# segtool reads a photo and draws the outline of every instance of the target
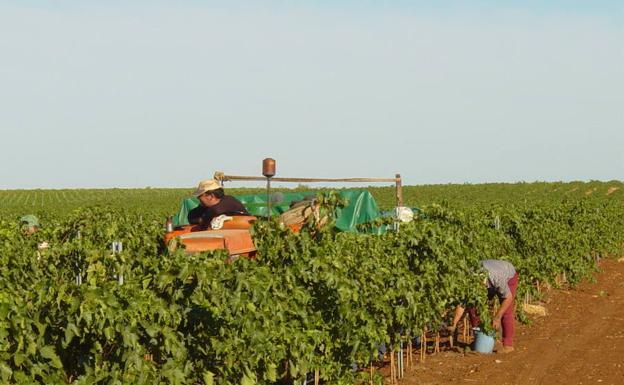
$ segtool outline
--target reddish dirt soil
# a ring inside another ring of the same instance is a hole
[[[624,385],[624,263],[613,260],[603,260],[600,265],[601,272],[595,274],[596,283],[585,282],[570,290],[553,290],[548,293],[545,305],[549,314],[544,317],[534,317],[529,325],[516,324],[515,352],[505,354],[490,354],[466,353],[458,349],[454,351],[444,345],[440,354],[428,354],[424,363],[416,362],[414,366],[406,369],[405,378],[399,380],[399,385],[441,385],[474,384],[509,385],[535,385],[580,384]],[[382,373],[387,372],[387,364]],[[387,376],[385,382],[390,383]]]

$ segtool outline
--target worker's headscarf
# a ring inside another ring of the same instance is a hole
[[[39,219],[34,215],[31,214],[23,216],[20,219],[20,223],[23,229],[33,228],[38,227],[40,226]]]

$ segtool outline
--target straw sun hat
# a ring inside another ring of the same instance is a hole
[[[198,197],[206,192],[213,191],[222,188],[222,187],[217,181],[213,179],[208,179],[210,180],[202,180],[199,184],[195,191],[193,193],[194,197]]]

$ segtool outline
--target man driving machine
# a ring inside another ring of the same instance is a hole
[[[234,216],[243,215],[250,215],[242,203],[233,196],[225,195],[223,188],[216,180],[211,179],[201,181],[198,186],[193,195],[198,198],[200,205],[190,211],[188,215],[189,224],[198,224],[204,226],[210,226],[212,220],[222,215]]]

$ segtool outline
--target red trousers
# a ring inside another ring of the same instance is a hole
[[[511,291],[512,296],[514,299],[510,305],[503,314],[501,319],[503,343],[504,346],[513,346],[513,339],[515,331],[515,313],[514,308],[516,291],[518,283],[518,274],[516,273],[512,278],[508,280],[508,284]],[[479,327],[480,319],[474,307],[472,307],[467,309],[472,327]],[[488,299],[492,299],[496,295],[498,296],[500,302],[502,303],[504,299],[502,296],[498,295],[492,290],[488,290]]]

